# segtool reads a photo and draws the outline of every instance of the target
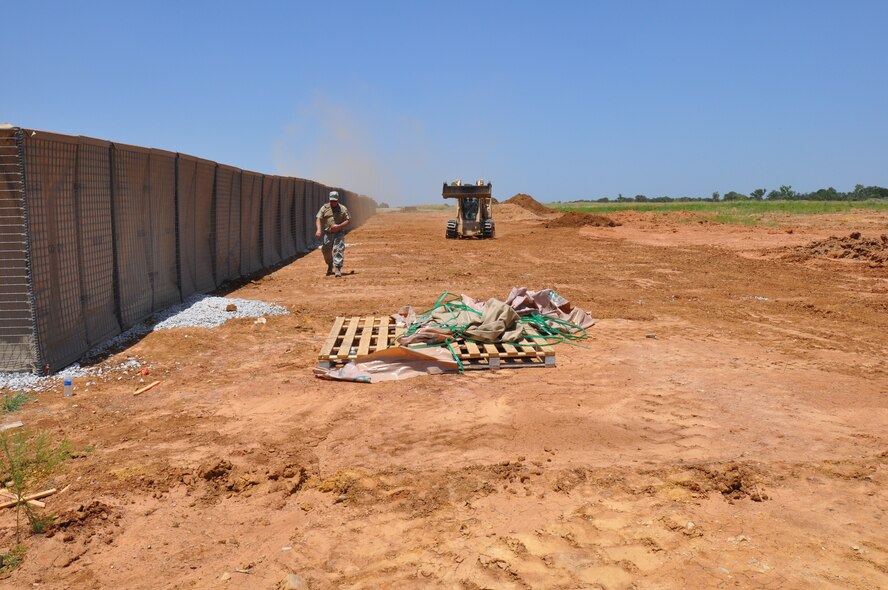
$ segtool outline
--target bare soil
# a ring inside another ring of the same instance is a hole
[[[49,484],[68,490],[45,499],[58,524],[46,534],[29,537],[24,564],[0,580],[2,588],[277,588],[289,573],[301,575],[309,588],[886,588],[888,575],[888,269],[867,259],[835,258],[810,245],[831,235],[885,234],[888,216],[869,214],[776,219],[774,226],[742,227],[705,223],[679,215],[614,215],[622,226],[546,229],[538,217],[509,219],[497,217],[497,240],[444,240],[447,211],[380,215],[347,236],[346,277],[329,279],[318,251],[233,291],[233,295],[287,305],[292,313],[259,323],[236,319],[219,328],[154,332],[125,351],[150,363],[150,379],[162,385],[134,398],[140,376],[78,386],[75,398],[49,391],[8,418],[71,440],[77,454]],[[405,304],[426,309],[443,291],[504,298],[512,286],[551,287],[599,319],[583,346],[558,346],[557,367],[475,372],[372,385],[319,381],[312,376],[315,359],[335,317],[392,313]],[[13,514],[0,512],[0,548],[13,546]],[[784,257],[807,247],[805,258]]]

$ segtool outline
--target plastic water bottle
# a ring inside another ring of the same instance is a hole
[[[73,387],[72,380],[65,378],[64,381],[64,396],[69,397],[73,395]]]

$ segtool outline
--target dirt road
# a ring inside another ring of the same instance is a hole
[[[444,241],[445,212],[385,213],[347,236],[346,277],[328,279],[318,251],[232,292],[233,296],[285,304],[293,313],[259,322],[235,320],[220,328],[154,332],[122,353],[147,361],[160,386],[136,398],[131,377],[81,388],[74,399],[49,391],[11,417],[70,440],[78,452],[53,482],[70,489],[46,500],[60,520],[49,536],[30,537],[25,563],[0,583],[5,588],[275,588],[292,572],[311,588],[887,588],[888,573],[888,266],[874,262],[803,255],[805,244],[857,230],[870,238],[888,232],[888,216],[870,214],[778,219],[763,227],[724,226],[679,215],[617,214],[618,227],[544,228],[540,217],[513,206],[499,206],[496,241]],[[599,319],[584,347],[558,346],[556,369],[531,368],[431,377],[374,385],[323,382],[311,376],[318,351],[336,315],[390,314],[406,303],[426,309],[444,290],[484,298],[506,296],[512,286],[551,287]],[[12,544],[12,514],[7,510],[1,522],[3,547]]]

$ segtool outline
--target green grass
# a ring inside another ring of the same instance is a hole
[[[600,203],[580,202],[550,203],[546,206],[567,211],[578,211],[594,213],[606,213],[629,210],[664,214],[684,211],[712,215],[711,220],[720,223],[744,224],[751,225],[762,223],[765,216],[777,214],[786,215],[811,215],[841,213],[857,210],[888,211],[888,200],[870,200],[868,201],[769,201],[687,202],[659,203]]]
[[[0,554],[0,574],[5,574],[10,573],[20,566],[26,553],[26,548],[22,545],[17,545],[6,553]]]
[[[4,395],[0,399],[0,408],[4,414],[16,411],[22,408],[27,402],[31,401],[35,398],[28,396],[22,392],[15,392],[15,393]]]
[[[565,210],[574,210],[601,213],[629,210],[659,212],[664,213],[678,211],[685,211],[715,213],[763,214],[768,213],[813,214],[838,213],[860,209],[867,210],[888,211],[888,200],[871,200],[869,201],[765,201],[691,202],[656,203],[618,203],[558,202],[546,204],[550,207]]]

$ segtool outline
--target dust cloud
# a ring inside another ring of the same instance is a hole
[[[366,114],[359,108],[353,107],[317,96],[313,101],[298,108],[295,119],[284,131],[273,147],[273,160],[277,174],[312,179],[331,186],[340,186],[394,205],[401,205],[418,198],[428,200],[426,195],[413,195],[410,187],[425,186],[430,176],[436,180],[430,187],[433,192],[437,187],[437,176],[427,170],[430,159],[424,126],[421,121],[397,114]]]

